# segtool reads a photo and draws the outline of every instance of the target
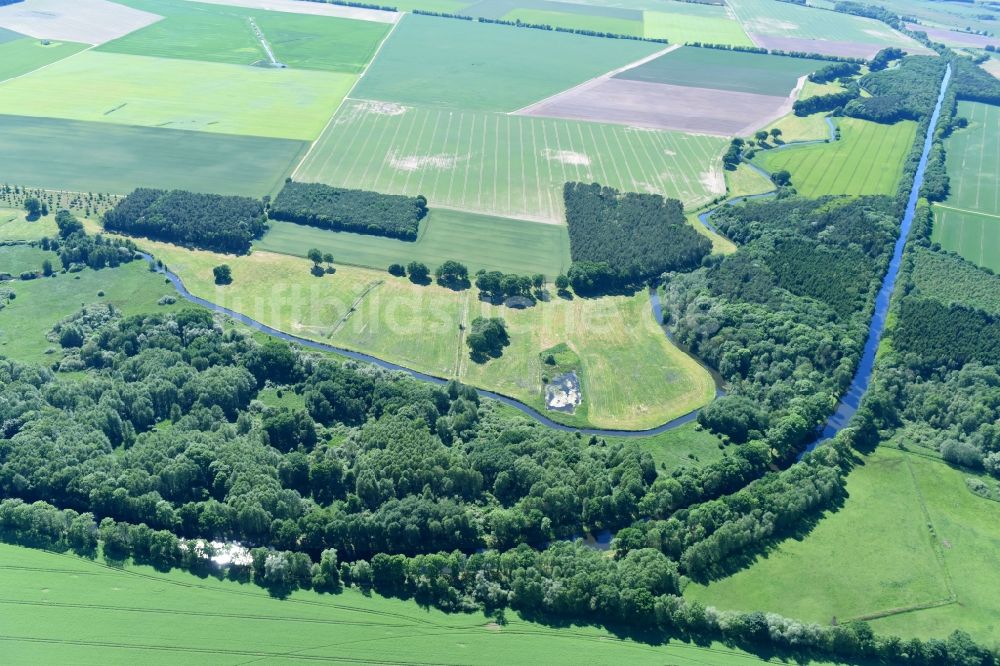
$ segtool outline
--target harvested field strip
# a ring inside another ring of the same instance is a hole
[[[122,3],[99,0],[30,0],[30,3],[8,5],[0,8],[0,26],[35,38],[91,44],[99,44],[122,36],[159,20],[161,16],[127,7]]]
[[[196,130],[208,132],[312,140],[320,133],[330,114],[354,83],[354,75],[327,72],[264,68],[97,52],[89,50],[27,75],[0,84],[0,113],[4,114],[95,121],[118,124]]]
[[[86,192],[126,193],[139,186],[183,189],[258,197],[276,192],[308,147],[307,142],[244,136],[233,136],[176,130],[133,127],[55,119],[0,115],[0,182],[15,183],[29,187]]]
[[[599,182],[626,191],[657,192],[680,199],[690,206],[705,203],[723,190],[718,162],[725,142],[718,138],[633,129],[619,126],[467,111],[421,108],[349,99],[296,172],[296,179],[391,193],[426,196],[431,204],[496,215],[555,222],[562,222],[562,185],[569,180]]]
[[[405,264],[415,259],[433,268],[451,258],[466,264],[472,272],[481,269],[530,275],[541,273],[551,280],[569,268],[568,234],[565,226],[472,214],[467,212],[436,208],[421,223],[421,234],[416,242],[408,242],[388,238],[325,230],[283,222],[270,221],[268,234],[254,245],[258,249],[304,257],[311,247],[333,253],[337,264],[344,263],[383,270],[393,263]]]
[[[838,120],[842,137],[840,141],[797,146],[791,145],[784,149],[759,151],[754,161],[769,172],[784,170],[791,172],[793,186],[804,196],[815,197],[830,194],[870,195],[895,193],[901,175],[903,163],[913,144],[917,124],[911,121],[902,121],[893,125],[886,125],[850,118],[843,118]]]

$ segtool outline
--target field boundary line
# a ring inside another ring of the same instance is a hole
[[[1000,219],[1000,215],[973,210],[960,208],[935,202],[933,207],[937,207],[958,212],[998,219]]]
[[[682,44],[673,44],[646,57],[587,80],[570,88],[566,89],[507,114],[512,115],[529,115],[536,107],[540,107],[559,97],[570,93],[587,89],[613,77],[620,73],[640,66],[669,53],[681,48]]]
[[[797,80],[796,85],[778,108],[773,113],[766,116],[767,120],[763,124],[746,126],[739,131],[736,135],[748,135],[760,128],[768,127],[787,115],[792,112],[794,104],[802,90],[807,79],[807,75],[803,75]]]
[[[932,549],[936,559],[942,571],[947,591],[952,600],[957,601],[957,597],[952,582],[951,576],[946,563],[941,545],[939,543],[939,537],[928,509],[921,489],[917,478],[908,457],[904,455],[903,459],[909,472],[914,485],[914,489],[923,514],[927,524],[931,530],[932,542]]]
[[[98,45],[90,45],[86,48],[54,61],[32,70],[0,81],[0,85],[25,77],[65,61],[69,59],[97,48]]]
[[[302,166],[310,156],[317,145],[327,132],[340,110],[348,100],[352,100],[351,95],[355,89],[379,55],[384,45],[390,38],[395,31],[398,25],[402,23],[402,17],[391,25],[392,26],[378,46],[373,54],[350,88],[338,104],[331,114],[326,124],[313,142],[292,173],[290,177],[294,180]]]

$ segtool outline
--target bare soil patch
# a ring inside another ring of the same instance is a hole
[[[104,0],[27,0],[0,8],[0,26],[35,38],[93,44],[97,45],[120,37],[160,20],[161,16]]]
[[[396,116],[405,114],[408,109],[405,106],[392,102],[370,101],[366,101],[357,108],[363,112],[377,115]]]
[[[590,158],[585,154],[577,152],[565,150],[554,150],[548,148],[542,151],[542,155],[549,160],[557,161],[563,164],[578,166],[589,166],[591,162]]]
[[[624,79],[609,79],[583,89],[575,89],[533,107],[526,115],[622,124],[639,128],[679,130],[689,132],[729,136],[751,128],[761,127],[780,115],[780,111],[787,102],[787,98],[767,95],[643,82]]]
[[[202,3],[235,6],[290,13],[338,17],[387,23],[395,23],[401,15],[399,12],[385,11],[351,7],[298,0],[194,0]]]
[[[394,154],[390,154],[387,158],[387,163],[394,168],[404,171],[415,171],[426,168],[444,170],[453,169],[456,165],[458,161],[454,155],[449,154],[427,155],[413,155],[401,156]]]

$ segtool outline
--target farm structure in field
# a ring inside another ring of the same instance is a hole
[[[969,127],[954,132],[946,141],[946,162],[950,183],[950,193],[945,201],[934,206],[935,216],[933,239],[947,249],[956,251],[971,261],[1000,271],[1000,189],[997,185],[1000,180],[1000,107],[982,103],[961,101],[958,108],[958,115],[969,119]]]
[[[247,65],[263,62],[269,57],[252,25],[256,25],[271,46],[278,60],[289,67],[358,74],[368,62],[392,26],[381,22],[263,10],[225,4],[205,4],[188,0],[121,0],[131,7],[162,15],[164,20],[100,46],[99,50],[114,53]]]
[[[0,84],[0,114],[71,119],[106,123],[197,130],[211,132],[312,140],[319,134],[331,113],[355,81],[356,76],[340,73],[287,69],[283,70],[99,52],[90,50],[21,77]]]
[[[618,123],[631,126],[723,135],[747,134],[790,112],[798,84],[805,75],[823,65],[814,60],[691,47],[673,48],[663,54],[590,81],[518,111],[526,115]]]
[[[591,123],[484,112],[408,106],[363,100],[347,100],[295,174],[296,180],[322,182],[335,186],[411,195],[424,194],[431,205],[459,208],[488,214],[559,223],[562,219],[562,186],[567,181],[598,182],[626,191],[654,192],[679,199],[689,206],[698,206],[725,192],[719,159],[726,143],[718,138]]]
[[[512,111],[660,51],[664,45],[630,40],[603,39],[570,34],[408,14],[401,20],[352,94],[353,97],[405,104],[439,106],[472,110]]]
[[[162,18],[156,14],[131,8],[119,3],[106,0],[24,0],[26,1],[0,7],[0,27],[15,31],[35,38],[91,44],[98,44],[120,37],[157,21]]]
[[[916,131],[916,122],[903,120],[890,126],[852,118],[841,118],[837,121],[841,132],[840,140],[828,143],[822,142],[805,145],[788,144],[781,148],[759,151],[753,161],[771,173],[783,170],[790,172],[793,185],[800,194],[809,197],[838,194],[855,195],[893,194],[897,189],[902,172],[902,166],[913,145]]]
[[[350,264],[383,270],[393,263],[405,264],[414,260],[422,262],[433,268],[450,259],[456,259],[467,265],[472,273],[480,269],[525,275],[543,274],[552,279],[569,269],[569,243],[566,227],[508,218],[500,218],[435,207],[421,223],[420,237],[414,242],[361,234],[326,230],[287,222],[271,221],[266,235],[254,245],[259,249],[304,257],[310,247],[333,253],[338,264]]]
[[[89,192],[127,193],[136,187],[156,187],[259,197],[276,191],[310,145],[305,141],[219,134],[158,128],[135,127],[58,119],[0,115],[0,182],[17,183],[23,186]]]
[[[813,7],[808,7],[778,0],[729,0],[729,5],[755,44],[763,48],[791,51],[813,52],[840,56],[870,58],[882,48],[892,46],[904,49],[911,53],[929,53],[928,49],[912,39],[875,20]]]

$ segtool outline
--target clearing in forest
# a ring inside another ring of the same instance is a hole
[[[982,103],[961,101],[958,108],[958,116],[969,119],[969,126],[954,132],[946,141],[946,163],[950,184],[949,196],[945,201],[934,206],[935,216],[933,239],[947,249],[958,252],[971,261],[1000,271],[1000,189],[996,186],[1000,178],[1000,107]]]
[[[895,193],[902,173],[903,164],[913,145],[917,124],[912,121],[902,121],[889,125],[851,118],[841,118],[836,121],[841,131],[841,140],[829,143],[822,142],[806,145],[789,145],[783,148],[759,151],[753,161],[771,173],[783,170],[790,172],[793,185],[800,194],[811,198],[831,194],[864,195]]]
[[[682,200],[689,207],[702,205],[724,191],[719,158],[725,146],[724,139],[610,125],[482,112],[408,106],[348,99],[297,171],[295,180],[327,183],[334,186],[427,197],[431,207],[444,206],[494,215],[562,223],[562,186],[567,181],[598,182],[625,191],[652,192]]]
[[[353,93],[354,97],[406,104],[442,106],[477,110],[512,111],[660,51],[665,45],[640,41],[609,39],[418,15],[407,15],[402,19]]]

